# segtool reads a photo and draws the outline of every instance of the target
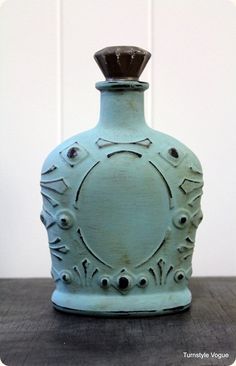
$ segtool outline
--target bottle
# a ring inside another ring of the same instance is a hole
[[[107,80],[96,83],[96,87],[101,93],[100,118],[95,128],[75,136],[60,144],[47,158],[43,165],[41,183],[43,202],[41,219],[47,230],[52,263],[52,274],[56,287],[52,295],[52,303],[55,308],[63,311],[94,315],[123,316],[164,314],[186,310],[191,304],[191,293],[188,287],[188,282],[192,272],[191,264],[196,230],[202,218],[200,203],[203,183],[201,166],[195,155],[184,145],[175,139],[165,134],[154,130],[147,125],[144,116],[144,91],[149,87],[148,83],[139,81],[139,77],[151,55],[145,50],[135,47],[119,46],[106,48],[97,52],[94,57]]]

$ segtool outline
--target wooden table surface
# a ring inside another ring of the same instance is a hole
[[[191,278],[190,285],[193,296],[193,301],[191,309],[183,313],[145,318],[130,318],[116,319],[87,317],[62,313],[53,309],[50,302],[50,296],[54,286],[52,279],[0,279],[0,358],[4,364],[11,366],[20,365],[38,366],[50,365],[115,366],[145,366],[216,365],[231,365],[236,357],[236,277],[214,278]],[[202,353],[209,354],[209,358],[184,357],[184,352],[197,354]],[[229,354],[229,357],[220,359],[210,353]]]

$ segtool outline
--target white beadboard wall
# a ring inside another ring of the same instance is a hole
[[[103,78],[93,58],[94,51],[109,45],[136,45],[151,50],[152,58],[141,79],[151,82],[151,87],[146,93],[146,115],[150,125],[183,141],[199,156],[204,169],[205,185],[203,201],[204,220],[199,227],[193,262],[194,276],[221,276],[236,275],[236,244],[234,235],[236,219],[236,170],[235,166],[236,146],[236,5],[228,0],[122,0],[118,1],[104,0],[0,0],[0,122],[1,135],[0,154],[1,180],[0,198],[1,202],[0,259],[0,277],[42,277],[50,275],[50,260],[46,233],[39,219],[41,204],[39,181],[42,162],[51,149],[62,140],[83,130],[90,128],[96,123],[99,110],[99,94],[94,87],[94,83]]]

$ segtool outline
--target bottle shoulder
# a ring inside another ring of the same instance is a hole
[[[159,145],[159,153],[162,154],[166,153],[172,157],[177,159],[180,155],[185,156],[185,160],[191,165],[195,166],[196,169],[200,172],[202,172],[202,167],[200,162],[198,158],[194,152],[187,146],[183,143],[174,137],[160,131],[154,130],[152,128],[152,134],[154,142],[158,147]]]
[[[43,162],[41,172],[41,174],[43,174],[56,164],[61,164],[59,163],[63,161],[63,152],[65,152],[70,146],[74,146],[75,144],[75,148],[78,141],[85,141],[89,140],[89,136],[91,136],[91,131],[93,130],[89,130],[87,131],[81,132],[70,137],[65,140],[59,144],[50,151],[47,156]]]
[[[67,163],[67,165],[76,165],[87,157],[95,161],[98,157],[102,159],[102,153],[111,149],[112,151],[118,149],[137,149],[141,152],[150,154],[154,156],[159,156],[174,166],[178,166],[183,162],[182,167],[192,166],[197,171],[202,173],[202,169],[200,161],[191,149],[177,139],[165,133],[149,128],[143,133],[137,141],[135,140],[131,134],[128,141],[126,136],[117,138],[115,135],[111,136],[104,135],[102,130],[94,128],[93,129],[77,134],[67,139],[51,151],[43,163],[42,174],[56,166],[58,167],[63,166]]]

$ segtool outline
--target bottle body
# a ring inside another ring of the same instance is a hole
[[[191,304],[191,294],[188,288],[188,282],[192,272],[191,262],[195,241],[196,230],[202,218],[200,203],[203,183],[201,165],[193,153],[185,146],[171,137],[147,127],[139,106],[141,102],[139,93],[143,93],[145,86],[136,86],[141,82],[114,82],[98,86],[103,95],[100,121],[94,129],[73,137],[56,148],[49,156],[44,163],[41,182],[43,201],[43,207],[41,218],[48,232],[48,239],[52,262],[52,275],[56,284],[56,288],[52,296],[53,303],[56,308],[67,311],[101,315],[134,315],[138,314],[151,315],[183,310]],[[107,85],[110,90],[106,93]]]

